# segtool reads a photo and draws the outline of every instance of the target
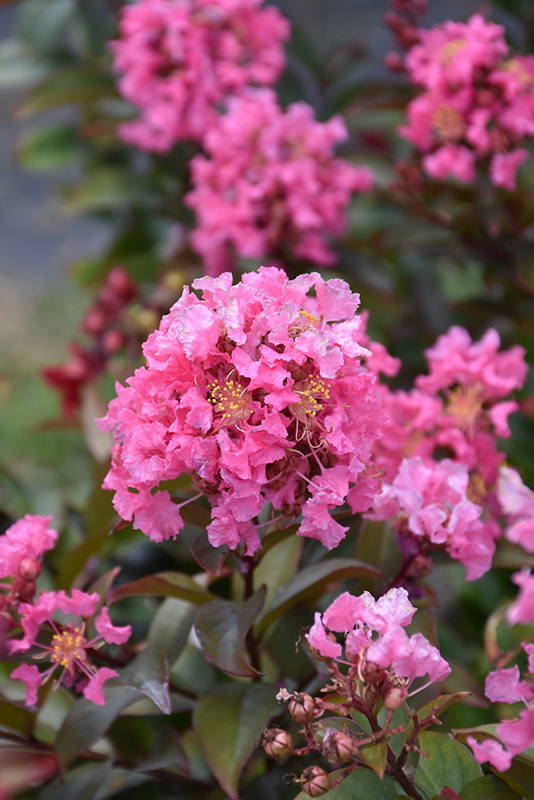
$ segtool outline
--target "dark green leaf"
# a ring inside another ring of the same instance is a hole
[[[484,776],[476,779],[467,785],[460,793],[461,800],[521,800],[520,796],[508,786],[506,783],[495,776]]]
[[[102,76],[93,71],[78,69],[74,69],[57,72],[30,91],[19,107],[18,112],[25,117],[48,110],[67,103],[84,103],[115,95],[113,84],[107,76]]]
[[[179,599],[169,597],[164,600],[159,607],[151,622],[148,637],[148,642],[164,650],[168,658],[169,665],[173,663],[179,655],[185,645],[194,620],[195,610],[191,604]]]
[[[118,680],[121,686],[136,689],[153,701],[158,708],[165,714],[171,714],[171,708],[169,678],[169,664],[165,647],[159,644],[150,644],[124,669],[120,673]]]
[[[276,687],[257,684],[250,686],[231,684],[221,686],[215,691],[206,693],[199,699],[194,716],[194,727],[202,745],[205,756],[219,783],[232,800],[237,800],[238,795],[237,787],[240,773],[255,747],[255,743],[268,722],[280,709],[275,697],[277,691]]]
[[[258,634],[260,635],[266,631],[268,627],[288,609],[297,603],[317,595],[324,586],[331,583],[349,578],[368,577],[385,579],[383,573],[369,564],[353,559],[340,559],[332,558],[305,568],[285,584],[278,592],[267,610],[266,614],[258,626]]]
[[[65,203],[66,210],[77,213],[111,209],[130,204],[135,199],[136,187],[133,183],[131,175],[123,169],[115,168],[99,168],[92,171],[84,180],[68,193]]]
[[[262,608],[265,600],[265,588],[263,587],[245,602],[237,602],[217,600],[198,608],[195,620],[195,630],[203,653],[209,661],[223,671],[244,677],[257,677],[260,673],[247,662],[244,650],[245,638]]]
[[[141,762],[136,768],[145,772],[173,767],[185,774],[189,774],[190,771],[188,759],[181,744],[180,739],[176,731],[169,724],[160,730],[149,757]]]
[[[103,763],[91,764],[75,769],[54,781],[39,792],[39,800],[93,800],[109,777],[112,770],[112,760]]]
[[[42,77],[45,70],[44,64],[17,39],[12,38],[4,40],[0,44],[0,87],[12,88],[25,86]]]
[[[399,784],[393,779],[385,775],[381,780],[375,772],[361,768],[356,768],[338,787],[321,796],[323,800],[393,800],[401,791]],[[309,800],[309,796],[302,791],[295,800]],[[340,773],[333,773],[332,778],[339,777]]]
[[[106,702],[105,706],[98,706],[84,698],[79,699],[68,713],[57,735],[56,742],[56,751],[63,769],[75,760],[80,753],[89,748],[103,737],[115,719],[125,708],[138,700],[140,694],[132,689],[123,687],[110,687],[104,689],[104,693]]]
[[[23,168],[37,170],[52,170],[64,167],[69,164],[81,154],[81,146],[74,129],[65,125],[54,125],[29,130],[23,133],[17,142],[17,154]]]
[[[420,758],[415,777],[415,782],[428,792],[432,796],[439,795],[446,786],[459,793],[464,786],[482,775],[482,770],[468,749],[447,735],[434,732],[422,732],[418,738],[419,746],[424,754]]]
[[[510,769],[503,773],[500,773],[492,767],[490,767],[495,774],[504,781],[508,786],[519,794],[525,800],[534,800],[534,761],[523,756],[518,756],[513,759]]]
[[[112,605],[125,598],[140,596],[176,597],[198,605],[208,603],[214,599],[213,595],[201,587],[188,575],[175,572],[164,572],[145,577],[135,582],[118,587],[111,592],[109,598],[109,604]]]
[[[0,729],[19,734],[25,738],[29,737],[32,732],[36,717],[35,713],[20,705],[0,697]]]

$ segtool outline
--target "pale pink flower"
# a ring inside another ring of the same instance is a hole
[[[204,295],[202,300],[187,289],[143,347],[148,364],[127,380],[128,388],[117,386],[117,398],[111,401],[107,416],[98,423],[106,431],[114,430],[115,444],[111,469],[103,485],[115,492],[114,505],[119,514],[156,541],[176,536],[183,524],[178,509],[190,499],[173,496],[159,485],[187,474],[212,505],[212,521],[207,529],[211,544],[238,547],[243,540],[249,556],[261,547],[257,516],[268,501],[276,515],[289,521],[303,514],[298,534],[318,539],[329,548],[336,546],[346,531],[329,513],[349,500],[362,511],[368,508],[378,484],[369,461],[372,447],[385,420],[376,391],[376,378],[361,363],[371,354],[359,341],[365,339],[365,328],[355,313],[360,301],[343,280],[325,281],[314,273],[289,281],[283,270],[262,267],[258,273],[248,273],[233,287],[231,274],[196,280],[192,286]],[[365,487],[355,495],[361,477]]]
[[[522,546],[527,552],[534,553],[534,492],[524,485],[518,472],[508,466],[501,466],[499,470],[499,477],[497,485],[497,494],[500,504],[509,524],[505,531],[505,535],[507,539]]]
[[[348,137],[342,117],[335,117],[324,123],[317,122],[310,106],[302,102],[291,104],[285,112],[279,106],[274,92],[266,89],[248,92],[229,101],[227,111],[211,129],[205,138],[204,145],[207,155],[196,155],[191,162],[193,190],[186,196],[186,202],[197,214],[198,224],[191,238],[193,248],[203,257],[207,274],[216,275],[231,267],[233,255],[258,259],[268,255],[280,258],[287,249],[294,256],[326,266],[332,265],[337,260],[328,239],[342,235],[346,226],[346,209],[353,193],[371,190],[374,173],[367,167],[358,167],[334,155],[334,146]]]
[[[289,23],[274,6],[261,7],[262,0],[140,0],[134,4],[123,5],[120,10],[119,39],[111,43],[114,54],[114,68],[121,76],[118,82],[119,90],[140,112],[139,119],[120,125],[119,134],[123,140],[147,150],[165,152],[181,139],[201,140],[216,121],[223,101],[250,85],[273,85],[286,63],[282,43],[289,38]]]
[[[26,652],[32,645],[44,651],[37,656],[40,660],[45,657],[53,664],[41,673],[35,665],[20,665],[12,672],[11,677],[21,679],[27,686],[26,705],[37,703],[37,689],[52,676],[58,667],[63,668],[55,687],[63,683],[81,690],[86,698],[99,705],[104,705],[103,682],[119,674],[108,667],[96,668],[89,655],[105,643],[124,644],[131,635],[131,626],[116,627],[111,623],[107,608],[103,608],[94,621],[98,635],[88,641],[86,633],[88,619],[94,615],[99,598],[97,593],[88,594],[73,588],[70,598],[64,591],[42,593],[33,604],[21,603],[19,610],[24,636],[21,640],[12,639],[7,642],[9,653]],[[41,636],[37,637],[44,622],[54,631],[49,644],[44,644]],[[57,611],[67,617],[74,616],[74,621],[58,622]]]
[[[353,663],[360,662],[363,670],[368,662],[390,671],[389,677],[405,678],[405,685],[409,686],[415,679],[428,675],[430,682],[442,681],[451,670],[436,648],[430,644],[422,634],[408,635],[403,629],[410,623],[416,608],[409,602],[407,590],[394,587],[376,601],[368,591],[357,597],[346,592],[338,597],[322,615],[316,614],[314,624],[306,636],[308,642],[322,657],[338,659],[342,657],[342,647],[326,629],[346,634],[344,647],[347,658]]]
[[[510,624],[514,625],[519,623],[526,624],[534,622],[534,577],[528,567],[524,567],[512,576],[512,581],[521,588],[516,600],[512,603],[507,612],[507,619]]]

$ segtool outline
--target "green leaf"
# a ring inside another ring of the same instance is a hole
[[[428,792],[432,796],[439,795],[446,786],[456,792],[460,792],[465,785],[481,776],[482,770],[467,748],[447,735],[434,732],[422,732],[418,738],[419,746],[424,754],[420,758],[415,776],[415,782]]]
[[[383,778],[387,762],[387,752],[388,746],[385,738],[377,742],[365,746],[359,749],[359,753],[363,759],[380,778]]]
[[[188,575],[176,572],[164,572],[144,577],[135,582],[118,587],[111,592],[109,598],[109,605],[112,605],[127,597],[146,596],[169,597],[176,597],[197,605],[208,603],[214,599],[213,595],[201,587]]]
[[[476,779],[467,785],[460,793],[461,800],[521,800],[520,796],[507,785],[506,783],[495,776],[484,776]]]
[[[217,600],[198,608],[195,620],[195,631],[203,653],[210,662],[225,672],[244,677],[257,677],[260,673],[247,662],[244,650],[245,639],[256,618],[264,605],[265,595],[264,586],[245,602]]]
[[[26,131],[19,138],[17,144],[17,154],[20,162],[26,169],[41,170],[54,170],[68,165],[82,153],[82,147],[74,128],[64,125],[50,125]]]
[[[137,184],[134,184],[132,177],[126,170],[118,168],[102,167],[91,171],[83,181],[66,195],[65,206],[68,211],[76,213],[97,211],[111,209],[131,204],[137,193]]]
[[[19,115],[30,116],[69,103],[83,104],[116,95],[113,84],[109,77],[89,70],[75,69],[70,69],[55,73],[29,92],[18,108]]]
[[[19,734],[25,738],[28,738],[32,732],[35,723],[36,713],[29,710],[23,706],[0,697],[0,729]]]
[[[264,584],[266,588],[266,598],[265,607],[269,607],[280,587],[291,582],[297,572],[297,568],[304,542],[302,537],[292,536],[279,542],[264,554],[254,572],[254,588],[258,588]],[[262,620],[259,614],[258,623]]]
[[[256,684],[251,686],[230,684],[220,686],[214,691],[206,693],[198,701],[193,720],[195,730],[200,740],[206,758],[216,778],[231,800],[237,800],[239,776],[246,762],[254,750],[256,743],[268,721],[281,710],[275,698],[277,686]]]
[[[75,0],[47,0],[43,4],[42,0],[26,0],[21,6],[18,30],[20,37],[38,52],[46,52],[57,43],[58,36],[75,11]]]
[[[90,747],[103,737],[115,719],[127,706],[131,705],[139,699],[138,692],[126,687],[111,687],[103,689],[106,702],[105,706],[98,706],[84,698],[79,699],[68,713],[57,735],[56,742],[56,751],[63,770],[71,763],[85,750]]]
[[[394,800],[401,792],[400,785],[392,778],[385,776],[381,780],[375,772],[361,768],[357,768],[336,788],[320,796],[324,800]],[[302,791],[294,800],[309,800],[309,796]],[[332,778],[339,777],[340,773],[333,773]]]
[[[159,607],[150,625],[148,636],[148,642],[164,650],[171,665],[181,652],[186,643],[194,619],[195,609],[191,604],[176,598],[169,597],[164,600]]]
[[[444,694],[427,703],[417,710],[417,716],[420,722],[431,716],[438,718],[456,703],[461,701],[472,694],[469,692],[461,692],[453,694]],[[406,728],[406,735],[409,736],[413,729],[413,719],[409,719]]]
[[[523,756],[518,756],[513,759],[510,769],[502,774],[491,766],[492,771],[512,789],[518,793],[525,800],[534,800],[534,761]]]
[[[106,784],[112,769],[112,761],[108,760],[101,764],[87,764],[70,772],[66,775],[62,776],[43,788],[39,793],[39,800],[91,800],[95,798],[101,787]]]
[[[43,77],[43,73],[45,70],[44,64],[18,40],[14,38],[10,38],[0,43],[0,87],[13,88],[18,88],[29,84]]]
[[[287,582],[277,593],[269,607],[266,614],[258,626],[258,635],[262,635],[272,623],[276,620],[286,611],[297,603],[317,595],[326,584],[350,578],[367,577],[385,579],[384,574],[369,564],[353,559],[332,558],[305,568]]]
[[[154,702],[157,707],[165,714],[171,714],[171,707],[169,677],[169,663],[165,647],[159,644],[150,644],[124,669],[120,673],[118,680],[121,686],[136,689]]]

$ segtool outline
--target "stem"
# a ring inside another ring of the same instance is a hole
[[[422,797],[404,772],[397,759],[394,753],[387,742],[387,761],[395,778],[409,797],[413,798],[413,800],[423,800]],[[374,714],[369,713],[368,718],[374,733],[380,733],[381,729]]]

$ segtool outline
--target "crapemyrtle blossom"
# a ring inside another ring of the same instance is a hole
[[[122,75],[117,84],[122,95],[140,111],[140,118],[119,126],[119,135],[124,141],[149,151],[166,152],[177,142],[185,139],[201,141],[214,124],[226,97],[240,92],[248,85],[269,86],[277,80],[285,64],[283,42],[289,38],[289,23],[274,6],[261,7],[262,0],[140,0],[133,4],[122,5],[120,10],[119,39],[111,43],[114,54],[114,69]]]
[[[534,577],[528,567],[524,567],[512,576],[512,581],[521,588],[518,597],[509,607],[507,611],[507,620],[512,625],[534,623]]]
[[[0,612],[9,609],[16,610],[21,601],[29,601],[33,598],[36,588],[35,582],[41,571],[41,562],[43,554],[54,547],[58,536],[57,532],[48,527],[52,518],[31,515],[27,515],[11,526],[4,535],[0,536],[0,580]]]
[[[468,737],[467,742],[472,748],[476,759],[481,763],[488,762],[502,772],[510,768],[513,757],[527,749],[534,741],[534,687],[530,681],[521,679],[518,665],[507,669],[503,669],[490,673],[486,679],[485,694],[493,702],[514,704],[512,703],[523,702],[525,707],[520,713],[518,718],[505,720],[496,726],[496,738],[487,738],[480,742],[473,737]],[[528,657],[528,673],[534,672],[534,645],[523,642],[522,646]]]
[[[502,466],[499,471],[499,477],[497,485],[497,496],[503,511],[509,524],[505,529],[505,535],[507,539],[522,546],[529,553],[534,552],[534,492],[524,485],[518,472],[510,467]]]
[[[377,600],[368,592],[355,596],[347,592],[336,598],[323,614],[316,613],[314,624],[305,636],[312,651],[326,659],[340,660],[355,666],[359,678],[363,683],[380,684],[379,693],[387,694],[394,688],[401,688],[405,700],[408,696],[408,690],[414,680],[428,675],[428,683],[442,681],[450,673],[450,668],[437,649],[420,633],[409,636],[404,629],[412,620],[416,610],[409,600],[407,591],[403,588],[393,588]],[[343,645],[337,641],[334,632],[345,634]]]
[[[26,705],[32,705],[37,702],[37,690],[59,668],[63,669],[55,685],[74,686],[76,690],[82,692],[87,699],[98,705],[105,705],[102,688],[105,681],[119,674],[108,667],[97,668],[92,662],[93,653],[105,643],[124,644],[131,635],[131,626],[116,627],[111,622],[105,605],[93,621],[98,635],[88,640],[87,633],[87,621],[94,615],[99,598],[98,593],[88,594],[73,588],[70,598],[64,591],[42,593],[33,604],[21,603],[19,610],[24,635],[22,639],[13,639],[6,642],[10,654],[28,651],[33,645],[43,651],[36,656],[39,660],[46,658],[52,663],[43,673],[33,664],[22,663],[11,673],[11,677],[21,679],[26,685]],[[52,635],[49,644],[42,644],[41,631],[49,631]],[[74,617],[73,621],[58,622],[57,611],[67,617]]]
[[[489,159],[489,176],[492,183],[509,191],[515,189],[517,168],[528,158],[528,150],[519,146],[524,139],[534,134],[534,56],[511,56],[502,27],[491,22],[476,14],[465,23],[448,21],[430,30],[419,30],[419,40],[406,55],[406,67],[412,82],[426,90],[408,105],[408,124],[399,128],[400,135],[411,141],[424,155],[422,161],[425,172],[439,181],[453,175],[462,183],[470,183],[475,179],[477,162],[482,159]]]
[[[198,225],[191,235],[192,247],[203,257],[207,274],[216,275],[233,267],[234,255],[250,258],[274,257],[283,261],[286,254],[329,267],[337,260],[327,240],[343,233],[346,226],[346,210],[353,192],[367,192],[373,185],[373,172],[367,167],[358,167],[334,155],[334,146],[347,138],[345,122],[337,116],[324,123],[316,121],[312,108],[303,102],[293,103],[284,112],[279,106],[274,91],[252,90],[229,101],[227,113],[209,131],[203,142],[207,155],[195,155],[191,163],[193,189],[186,197],[186,203],[197,213]]]
[[[362,320],[356,313],[360,300],[341,279],[325,281],[315,272],[289,281],[282,269],[261,267],[257,273],[248,273],[233,287],[231,273],[196,280],[192,287],[203,294],[202,300],[186,287],[181,297],[143,347],[148,366],[138,369],[125,386],[117,385],[117,398],[111,401],[107,415],[99,423],[103,430],[115,432],[112,465],[103,486],[115,492],[113,503],[118,513],[156,542],[175,537],[183,526],[179,501],[160,485],[187,473],[212,505],[212,521],[207,530],[211,544],[237,547],[243,539],[247,556],[261,548],[258,517],[266,503],[287,520],[303,515],[298,534],[320,540],[328,548],[336,547],[347,531],[329,513],[347,501],[354,512],[368,509],[380,482],[368,459],[385,419],[375,390],[376,378],[361,363],[371,352],[360,344]]]

